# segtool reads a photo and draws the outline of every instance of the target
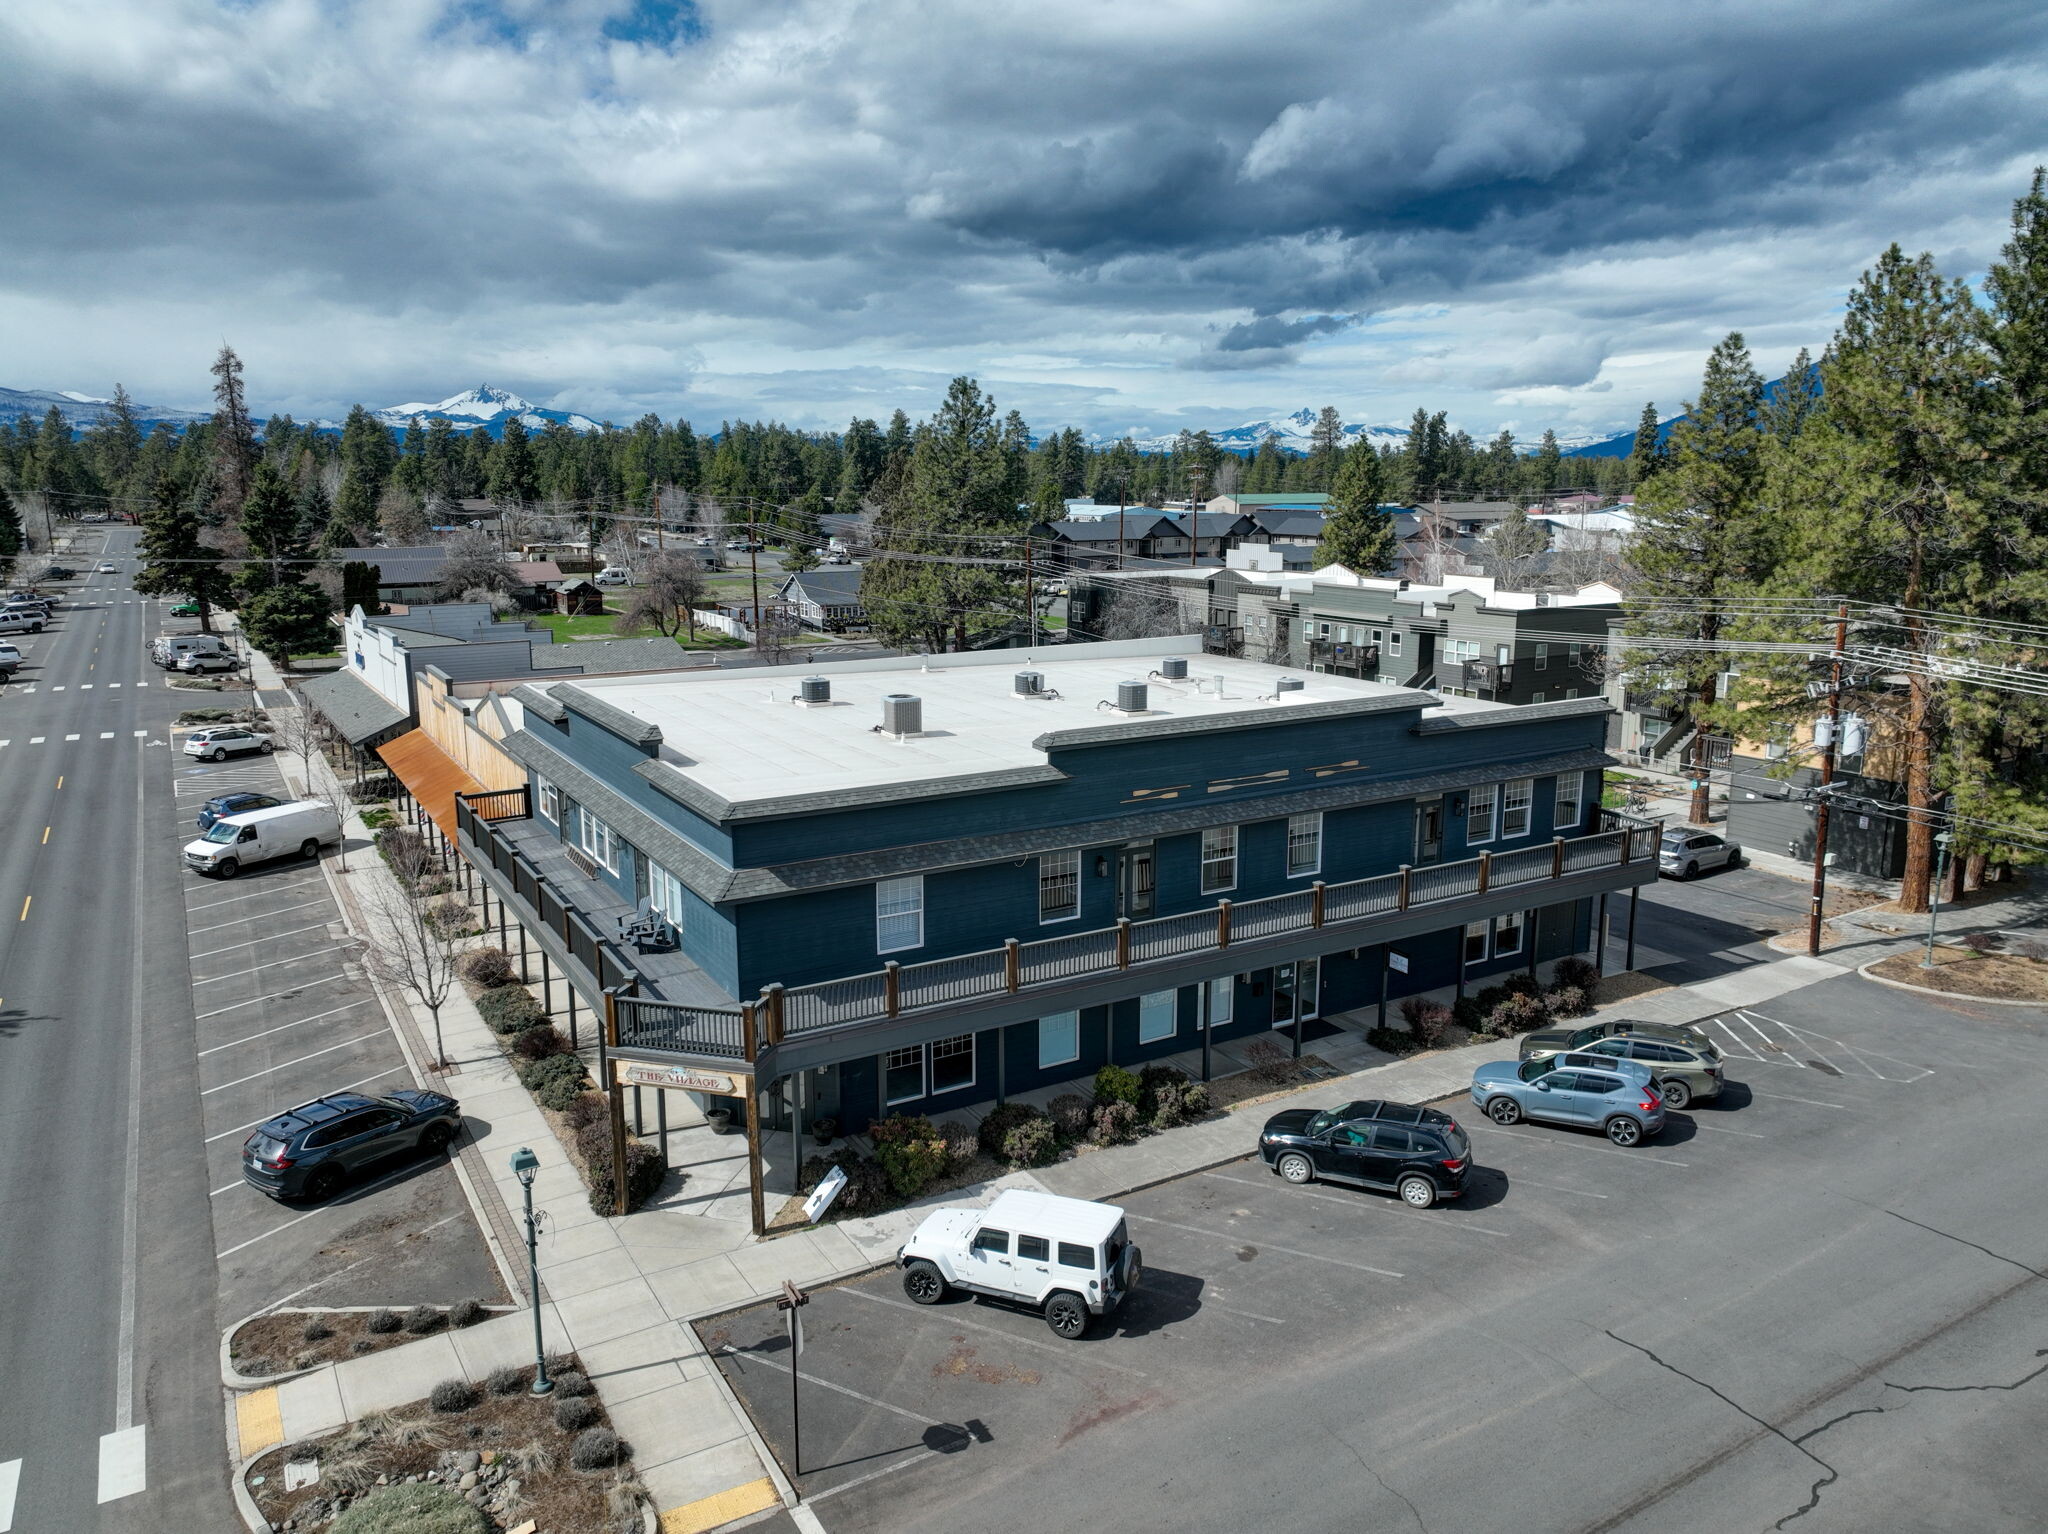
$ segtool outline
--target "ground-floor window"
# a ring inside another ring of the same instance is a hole
[[[1144,995],[1140,998],[1138,1038],[1140,1043],[1150,1043],[1170,1038],[1176,1030],[1176,1011],[1177,991],[1169,990]]]
[[[1212,1028],[1223,1026],[1233,1022],[1235,981],[1231,975],[1208,981],[1209,997],[1208,1024]]]
[[[956,1091],[973,1085],[975,1078],[974,1051],[974,1035],[968,1034],[936,1041],[930,1046],[931,1060],[931,1089],[934,1094]]]
[[[915,1100],[925,1096],[925,1047],[918,1045],[887,1051],[884,1057],[885,1102],[891,1105]]]
[[[1524,937],[1524,912],[1513,912],[1495,918],[1493,925],[1493,955],[1497,958],[1516,955],[1522,952]]]
[[[891,1106],[972,1086],[975,1080],[974,1035],[966,1034],[930,1043],[891,1050],[884,1054],[884,1086],[886,1103]]]
[[[1038,1019],[1038,1065],[1043,1069],[1074,1062],[1079,1058],[1078,1011],[1067,1011]]]
[[[1463,962],[1468,966],[1482,962],[1488,957],[1489,923],[1484,920],[1467,924],[1464,929]]]

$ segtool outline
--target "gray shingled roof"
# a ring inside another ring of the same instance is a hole
[[[534,647],[532,665],[538,670],[578,667],[589,673],[653,671],[692,668],[691,654],[676,640],[659,636],[611,640],[581,640]]]
[[[440,581],[447,562],[446,546],[436,544],[379,548],[343,548],[334,550],[331,557],[339,562],[359,561],[377,565],[379,586],[409,586],[434,584]]]
[[[786,595],[792,588],[800,589],[804,597],[821,606],[859,606],[862,570],[854,568],[833,568],[802,572],[788,577],[782,589]]]
[[[360,744],[382,732],[406,723],[410,715],[395,707],[351,671],[339,670],[301,682],[297,691],[352,744]]]

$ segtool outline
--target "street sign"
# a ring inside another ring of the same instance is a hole
[[[803,1207],[808,1222],[815,1223],[820,1219],[846,1185],[847,1177],[843,1167],[835,1166],[828,1171],[811,1194],[805,1199]]]
[[[626,1084],[679,1089],[719,1096],[744,1095],[730,1075],[687,1067],[658,1065],[643,1063],[625,1063],[622,1074]]]
[[[1404,973],[1409,973],[1409,960],[1405,955],[1389,950],[1387,954],[1387,963],[1389,968],[1395,972]]]

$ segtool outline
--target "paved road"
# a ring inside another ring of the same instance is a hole
[[[2048,1274],[2048,1197],[2028,1149],[2048,1126],[2032,1077],[2048,1035],[2040,1013],[1939,1008],[1847,976],[1708,1023],[1734,1059],[1728,1101],[1683,1115],[1649,1148],[1624,1153],[1589,1132],[1489,1125],[1460,1102],[1483,1171],[1466,1203],[1418,1213],[1372,1193],[1282,1186],[1256,1163],[1234,1164],[1127,1198],[1148,1278],[1127,1313],[1078,1344],[1061,1344],[1035,1316],[973,1301],[914,1309],[890,1273],[815,1295],[806,1317],[803,1489],[831,1534],[958,1530],[1029,1518],[1043,1528],[1386,1530],[2036,1530],[2048,1469],[2036,1448],[2048,1417],[2042,1274]],[[788,1463],[788,1357],[775,1312],[760,1309],[706,1330],[736,1350],[723,1364]]]

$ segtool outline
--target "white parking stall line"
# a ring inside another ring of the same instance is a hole
[[[190,955],[193,960],[217,955],[261,944],[290,935],[295,935],[309,931],[325,931],[329,923],[321,922],[279,932],[269,933],[260,938],[226,946],[220,949],[197,952]]]
[[[12,1531],[20,1472],[22,1461],[18,1458],[0,1463],[0,1534],[7,1534]]]
[[[266,919],[296,909],[304,909],[325,904],[324,898],[266,910],[263,915]],[[253,918],[244,917],[225,923],[188,929],[188,935],[242,925],[246,921]],[[199,957],[204,955],[193,955]]]
[[[317,949],[310,954],[293,956],[222,975],[193,981],[194,987],[217,983],[226,979],[257,973],[320,956],[324,953],[347,948],[347,944],[337,944],[328,949]]]
[[[1694,1127],[1700,1131],[1766,1140],[1767,1136],[1753,1132],[1737,1130],[1704,1123],[1695,1116],[1693,1120]]]
[[[1326,1263],[1393,1279],[1403,1279],[1404,1274],[1345,1259],[1275,1245],[1261,1240],[1257,1244],[1262,1251],[1273,1252]],[[1159,1225],[1211,1239],[1237,1242],[1244,1238],[1147,1216],[1134,1215],[1130,1217],[1149,1224]]]
[[[1711,1020],[1710,1026],[1718,1030],[1727,1040],[1723,1053],[1731,1051],[1737,1053],[1742,1057],[1756,1063],[1773,1063],[1766,1060],[1737,1035],[1721,1018],[1717,1017]]]
[[[1473,1131],[1496,1135],[1533,1145],[1606,1154],[1625,1157],[1633,1161],[1648,1161],[1683,1168],[1689,1167],[1689,1163],[1649,1154],[1638,1149],[1625,1149],[1603,1145],[1581,1144],[1570,1138],[1547,1139],[1486,1125],[1473,1124],[1465,1127]]]
[[[1770,1039],[1747,1012],[1737,1012],[1735,1017],[1755,1034],[1765,1049],[1780,1057],[1777,1063],[1788,1063],[1798,1068],[1805,1069],[1807,1064],[1790,1053],[1783,1044],[1776,1043]]]
[[[209,1144],[238,1135],[243,1134],[275,1117],[274,1113],[264,1117],[206,1137],[203,1143]],[[405,1071],[406,1067],[397,1065],[333,1089],[333,1092],[348,1091]]]
[[[216,1262],[220,1261],[323,1212],[330,1206],[323,1206],[306,1212],[280,1225],[216,1254]],[[372,1192],[400,1178],[411,1175],[417,1168],[407,1165],[354,1191],[358,1196]]]
[[[930,1415],[909,1410],[809,1373],[799,1373],[798,1377],[804,1381],[836,1392],[908,1419],[920,1425],[928,1425],[931,1419]],[[757,1362],[785,1374],[790,1373],[790,1367],[776,1358],[726,1344],[720,1350],[729,1357],[737,1358],[745,1362]]]
[[[277,993],[269,993],[240,1002],[196,1014],[195,1020],[203,1020],[271,1000],[298,995],[312,987],[349,979],[345,973],[310,980]]]
[[[388,1030],[375,1030],[310,1053],[203,1090],[198,1094],[202,1097],[215,1094],[291,1067],[349,1047],[356,1043],[384,1036]]]
[[[960,1316],[949,1311],[946,1318],[948,1326],[957,1325],[1002,1338],[1007,1343],[1027,1346],[1071,1360],[1073,1356],[1071,1348],[1042,1342],[1032,1338],[1013,1336],[1004,1329]],[[862,1299],[896,1309],[911,1311],[917,1309],[908,1302],[886,1295],[872,1293],[854,1284],[834,1291],[839,1294]],[[1147,1372],[1130,1365],[1100,1358],[1091,1354],[1087,1362],[1145,1378],[1150,1378]]]
[[[364,996],[324,1012],[267,1029],[223,1044],[199,1051],[194,1058],[201,1058],[299,1026],[331,1017],[373,1001],[374,997]]]
[[[1779,1101],[1788,1101],[1810,1106],[1832,1109],[1842,1111],[1849,1111],[1848,1106],[1844,1104],[1767,1092],[1751,1087],[1752,1095]]]
[[[103,1504],[142,1492],[147,1488],[146,1463],[146,1425],[137,1425],[104,1435],[99,1439],[98,1502]]]
[[[250,1186],[244,1181],[239,1179],[233,1182],[210,1191],[209,1198],[216,1198],[226,1192]]]
[[[1517,1173],[1510,1177],[1511,1185],[1517,1187],[1527,1186],[1553,1192],[1605,1200],[1611,1195],[1540,1182]]]
[[[107,685],[111,688],[120,688],[123,684],[119,682],[115,682]]]
[[[1333,1203],[1370,1213],[1390,1215],[1416,1221],[1428,1221],[1429,1227],[1446,1233],[1469,1232],[1505,1239],[1513,1239],[1511,1233],[1460,1221],[1453,1224],[1440,1217],[1377,1201],[1370,1193],[1363,1193],[1356,1199],[1304,1189],[1295,1188],[1288,1191],[1288,1197],[1305,1197]],[[1211,1171],[1200,1175],[1244,1186],[1262,1188],[1270,1185],[1253,1180]]]
[[[213,908],[227,904],[269,896],[282,891],[304,887],[319,882],[317,877],[301,881],[267,884],[259,889],[252,889],[242,894],[186,907],[189,912]],[[203,888],[195,887],[193,892],[204,892]]]

